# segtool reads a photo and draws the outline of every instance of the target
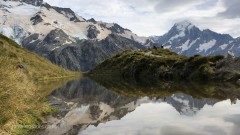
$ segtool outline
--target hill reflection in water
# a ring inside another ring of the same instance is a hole
[[[60,111],[59,112],[48,118],[48,129],[37,134],[70,134],[97,135],[128,134],[138,135],[141,134],[161,134],[165,135],[180,134],[230,134],[239,133],[238,127],[240,126],[240,104],[238,101],[240,93],[240,89],[236,86],[231,84],[220,84],[222,85],[210,84],[206,85],[202,84],[181,83],[177,84],[170,82],[164,82],[153,84],[135,83],[131,83],[121,80],[114,80],[96,79],[97,82],[89,78],[81,78],[81,79],[68,82],[65,86],[52,92],[52,93],[48,98],[51,105],[52,106]]]

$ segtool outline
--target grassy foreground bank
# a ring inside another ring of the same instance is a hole
[[[61,86],[67,81],[69,77],[80,76],[80,73],[72,72],[59,67],[53,64],[49,61],[41,57],[22,48],[13,41],[6,37],[0,34],[0,134],[26,134],[33,129],[27,128],[18,128],[17,125],[35,125],[40,124],[44,122],[44,116],[53,111],[46,103],[45,98],[52,90]],[[43,82],[39,82],[45,80],[55,80],[58,79],[62,79],[61,81]]]

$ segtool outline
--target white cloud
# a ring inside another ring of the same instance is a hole
[[[239,9],[240,1],[238,0],[230,0],[232,1],[226,0],[222,0],[225,6],[226,10],[223,12],[219,13],[219,16],[230,18],[240,18],[240,7]]]
[[[80,15],[87,19],[93,18],[107,22],[115,22],[126,28],[130,29],[134,32],[139,35],[145,36],[156,35],[161,35],[168,31],[172,26],[175,23],[182,20],[189,20],[201,28],[208,28],[221,33],[228,33],[235,37],[240,36],[240,31],[236,31],[235,29],[240,27],[239,18],[222,18],[225,16],[219,16],[220,12],[222,15],[226,10],[227,6],[232,4],[226,5],[226,0],[165,0],[104,0],[93,0],[89,1],[83,0],[44,0],[52,5],[63,7],[68,7],[72,9]],[[228,15],[230,14],[228,11]]]

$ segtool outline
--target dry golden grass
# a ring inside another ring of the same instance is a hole
[[[72,72],[59,67],[53,64],[47,60],[38,56],[35,54],[27,51],[19,46],[11,40],[1,35],[0,36],[0,134],[25,134],[29,133],[30,129],[17,128],[13,126],[20,125],[34,125],[41,124],[44,120],[44,116],[52,111],[50,107],[48,106],[44,97],[48,95],[52,90],[63,85],[66,81],[66,79],[58,82],[52,82],[48,83],[44,82],[39,82],[39,80],[49,80],[63,78],[80,75],[80,73]]]

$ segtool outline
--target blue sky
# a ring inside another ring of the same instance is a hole
[[[226,33],[230,34],[234,37],[240,37],[240,10],[239,6],[240,4],[240,0],[44,0],[49,4],[61,7],[68,7],[75,11],[81,16],[87,19],[94,18],[99,21],[110,22],[115,22],[141,36],[160,35],[165,33],[177,22],[184,20],[188,20],[190,21],[201,29],[205,29],[208,28],[217,32],[222,33]]]

